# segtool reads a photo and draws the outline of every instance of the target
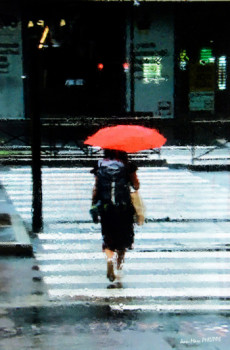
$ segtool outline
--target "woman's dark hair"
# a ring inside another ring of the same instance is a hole
[[[104,157],[107,158],[112,159],[110,160],[117,159],[123,161],[125,163],[129,162],[128,161],[128,156],[126,152],[122,151],[107,149],[105,149],[104,152]]]

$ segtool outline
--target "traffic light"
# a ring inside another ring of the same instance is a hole
[[[103,63],[98,63],[97,67],[99,71],[102,71],[104,67]]]

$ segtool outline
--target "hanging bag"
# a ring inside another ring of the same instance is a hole
[[[143,225],[145,221],[145,207],[142,199],[140,195],[138,190],[135,191],[130,193],[131,197],[131,199],[133,206],[135,210],[135,222],[139,225]]]

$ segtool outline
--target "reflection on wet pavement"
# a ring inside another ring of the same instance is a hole
[[[5,350],[11,350],[16,346],[21,349],[32,349],[41,350],[46,349],[59,350],[66,349],[71,350],[76,349],[87,350],[85,349],[95,350],[100,348],[105,350],[124,349],[146,350],[155,349],[165,350],[170,349],[176,349],[180,350],[190,348],[223,350],[229,350],[228,346],[230,339],[229,333],[230,327],[230,321],[229,317],[208,314],[192,315],[147,313],[137,312],[111,312],[106,309],[97,309],[91,310],[91,307],[80,308],[72,307],[63,307],[58,309],[54,308],[20,309],[12,311],[8,313],[0,313],[0,346]]]

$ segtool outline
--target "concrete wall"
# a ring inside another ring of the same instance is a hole
[[[24,119],[23,85],[22,74],[23,76],[22,61],[22,49],[21,26],[20,21],[18,24],[14,23],[10,26],[0,27],[0,119]]]
[[[147,14],[149,25],[143,26],[138,23],[138,15],[134,20],[134,37],[133,41],[134,53],[134,92],[134,108],[136,112],[152,112],[154,117],[167,118],[173,118],[174,102],[174,23],[172,14],[154,11]],[[131,106],[130,102],[131,98],[131,88],[130,84],[131,80],[130,69],[127,73],[126,90],[127,111],[130,111]],[[131,45],[131,26],[127,23],[127,61],[131,62],[130,43]],[[145,18],[142,19],[144,24]]]

